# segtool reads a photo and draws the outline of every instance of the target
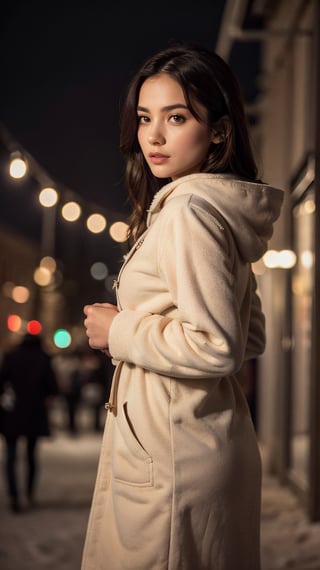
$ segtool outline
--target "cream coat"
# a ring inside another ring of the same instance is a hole
[[[120,312],[113,321],[110,333],[110,352],[117,362],[83,557],[82,570],[256,570],[260,568],[259,539],[261,467],[255,434],[246,402],[236,375],[245,359],[258,356],[265,349],[264,320],[251,266],[265,251],[281,206],[283,192],[268,186],[236,180],[229,176],[200,173],[186,176],[165,186],[155,197],[148,214],[148,228],[126,258],[117,281],[117,295]]]

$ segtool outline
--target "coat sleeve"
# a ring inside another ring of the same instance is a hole
[[[257,293],[257,283],[254,275],[251,271],[251,290],[250,315],[246,348],[245,353],[245,360],[255,358],[263,353],[265,349],[266,340],[265,331],[265,317],[263,312],[260,298]]]
[[[165,287],[169,292],[176,310],[175,317],[124,309],[114,319],[110,328],[109,345],[110,353],[115,360],[123,360],[164,375],[188,378],[218,377],[232,374],[239,370],[244,357],[245,345],[240,318],[240,308],[235,295],[232,257],[230,243],[230,235],[212,214],[191,200],[181,203],[177,198],[175,204],[168,203],[155,223],[159,224],[158,257],[158,271]]]

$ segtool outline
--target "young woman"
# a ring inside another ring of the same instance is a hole
[[[116,283],[117,306],[100,303],[84,307],[86,332],[91,347],[108,352],[117,363],[108,410],[106,426],[81,570],[258,570],[261,467],[255,432],[244,395],[236,376],[244,361],[262,354],[265,344],[264,319],[251,266],[265,251],[281,206],[283,192],[257,181],[257,169],[251,151],[239,87],[228,66],[220,57],[199,47],[179,45],[164,50],[149,59],[131,82],[122,113],[121,148],[126,160],[127,187],[133,206],[130,235],[133,245],[125,260]]]

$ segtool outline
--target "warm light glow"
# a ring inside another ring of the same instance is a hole
[[[281,250],[278,254],[278,266],[281,268],[288,269],[293,267],[296,263],[296,253],[291,250]]]
[[[46,256],[42,258],[39,265],[40,265],[40,267],[45,269],[49,271],[51,274],[55,272],[56,270],[56,263],[55,259],[50,256]]]
[[[40,286],[46,286],[50,284],[52,278],[52,274],[47,268],[43,267],[38,267],[34,272],[34,273],[33,277],[36,284]]]
[[[310,214],[314,213],[316,209],[315,202],[313,199],[308,199],[304,204],[304,210],[306,214]]]
[[[8,330],[10,330],[12,332],[17,332],[20,330],[22,322],[21,318],[17,315],[9,315],[7,319],[7,324]]]
[[[298,296],[302,295],[304,291],[304,286],[302,277],[297,275],[293,277],[292,284],[292,293],[297,296]]]
[[[264,264],[267,268],[276,268],[289,269],[293,267],[296,263],[296,254],[291,250],[282,250],[280,251],[270,250],[265,253],[262,259]]]
[[[9,168],[9,172],[11,177],[15,179],[20,179],[24,177],[26,175],[28,167],[26,160],[20,157],[16,157],[11,160]]]
[[[274,250],[268,250],[264,255],[262,259],[264,264],[267,268],[274,268],[278,267],[278,252]]]
[[[91,276],[96,280],[102,280],[106,278],[108,274],[108,269],[106,265],[104,263],[100,262],[97,262],[93,263],[90,269]]]
[[[81,213],[81,208],[79,204],[73,201],[67,203],[65,203],[61,210],[62,216],[65,220],[71,222],[75,221],[80,217]]]
[[[93,233],[101,233],[105,229],[107,224],[106,220],[104,216],[96,213],[89,216],[86,223],[88,229]]]
[[[42,189],[39,195],[39,200],[42,206],[47,207],[49,207],[48,208],[53,206],[57,203],[58,199],[58,195],[57,191],[53,188],[49,187]]]
[[[12,291],[12,299],[16,302],[21,304],[27,302],[30,296],[30,293],[28,288],[23,286],[15,286]]]
[[[127,241],[128,237],[128,233],[129,225],[121,221],[117,222],[113,223],[110,228],[109,233],[112,239],[117,242],[120,243]]]
[[[42,326],[40,322],[36,320],[32,320],[27,323],[27,330],[29,334],[34,335],[38,335],[42,330]]]
[[[309,269],[310,269],[313,267],[314,263],[314,255],[312,251],[306,250],[301,253],[301,262],[304,268]]]

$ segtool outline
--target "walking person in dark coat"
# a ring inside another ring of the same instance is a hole
[[[51,398],[58,394],[57,382],[52,368],[50,356],[44,351],[39,337],[27,334],[19,345],[13,350],[4,355],[0,371],[0,430],[4,437],[6,448],[5,474],[12,511],[17,512],[21,511],[20,494],[17,482],[16,464],[18,441],[22,438],[26,440],[26,496],[30,506],[33,502],[36,479],[38,474],[37,445],[39,437],[50,435],[48,412],[48,408]]]

